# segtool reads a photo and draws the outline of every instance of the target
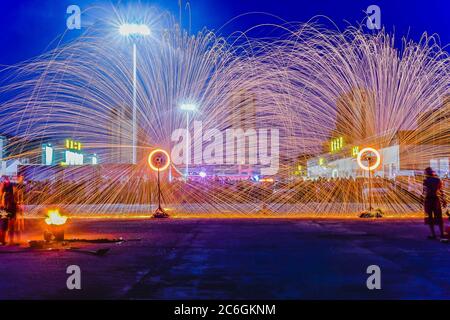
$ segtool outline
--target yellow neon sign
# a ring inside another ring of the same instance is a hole
[[[359,146],[355,146],[353,147],[352,148],[352,155],[353,157],[357,157],[359,152]]]
[[[335,138],[330,141],[330,152],[333,153],[339,151],[343,148],[344,144],[344,141],[342,135],[341,137]]]
[[[66,139],[65,142],[65,148],[71,150],[75,150],[80,151],[81,149],[81,142],[75,141],[71,139]]]

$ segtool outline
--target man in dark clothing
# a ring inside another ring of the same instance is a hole
[[[17,204],[15,197],[15,190],[14,186],[8,178],[3,182],[2,199],[2,205],[4,209],[8,214],[9,221],[8,222],[8,229],[9,243],[14,245],[14,227],[16,222]]]
[[[0,208],[1,212],[0,213],[1,217],[0,224],[0,245],[5,245],[6,243],[6,237],[8,232],[9,220],[10,213],[5,210],[4,203],[4,192],[6,183],[9,182],[9,178],[5,176],[1,176],[0,191]]]
[[[423,182],[424,208],[426,215],[427,215],[426,220],[427,224],[430,226],[431,234],[430,239],[435,239],[436,237],[434,225],[439,225],[440,237],[443,238],[444,236],[444,228],[442,216],[442,206],[446,207],[446,203],[443,190],[443,185],[440,179],[436,175],[430,167],[425,169],[425,178]]]

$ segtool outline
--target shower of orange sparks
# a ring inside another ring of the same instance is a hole
[[[279,128],[282,133],[280,151],[285,159],[298,159],[299,155],[321,156],[325,144],[339,124],[340,134],[354,138],[354,146],[373,145],[379,150],[396,139],[401,146],[400,154],[411,168],[421,168],[430,159],[448,158],[450,133],[449,107],[443,107],[445,99],[450,96],[450,60],[447,52],[441,48],[435,38],[425,34],[418,43],[404,39],[402,49],[395,48],[393,36],[383,30],[376,34],[366,34],[363,30],[350,27],[344,31],[326,29],[314,24],[304,24],[290,28],[286,37],[272,41],[252,39],[238,45],[206,30],[191,36],[169,18],[164,33],[157,39],[157,33],[139,42],[139,55],[137,107],[141,116],[138,134],[143,155],[156,145],[169,150],[171,133],[176,129],[186,127],[186,118],[174,106],[187,99],[196,101],[200,107],[195,120],[202,120],[204,126],[221,130],[247,122],[256,127]],[[19,152],[11,158],[40,156],[40,150],[21,151],[28,140],[60,136],[77,136],[89,148],[114,151],[99,155],[105,163],[126,154],[131,144],[126,134],[129,127],[126,108],[132,100],[129,48],[121,46],[93,28],[92,32],[63,47],[16,67],[18,80],[0,88],[0,93],[9,97],[2,107],[1,125],[12,134],[21,133],[13,145]],[[303,176],[291,177],[293,164],[281,164],[278,176],[262,178],[258,184],[245,181],[238,183],[217,182],[212,180],[165,183],[162,187],[168,204],[183,212],[238,213],[252,215],[264,202],[275,212],[293,215],[306,212],[320,217],[360,212],[365,179],[322,179],[315,181]],[[94,214],[116,211],[138,214],[141,204],[150,204],[155,190],[154,176],[147,176],[148,160],[146,156],[134,167],[111,167],[108,174],[93,176],[90,170],[81,173],[78,184],[55,182],[50,193],[45,183],[29,195],[31,204],[72,206],[70,212],[90,210]],[[419,212],[421,203],[410,190],[420,189],[420,177],[397,177],[395,181],[376,177],[374,183],[387,190],[380,200],[390,213]],[[418,117],[435,110],[442,110],[422,119],[426,130],[415,132]],[[78,169],[65,167],[69,173]],[[135,188],[129,188],[130,180]]]

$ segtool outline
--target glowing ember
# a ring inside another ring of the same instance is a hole
[[[68,218],[67,216],[64,216],[60,214],[59,210],[55,209],[57,210],[49,210],[47,214],[47,218],[45,220],[46,224],[51,225],[61,225],[65,224]]]

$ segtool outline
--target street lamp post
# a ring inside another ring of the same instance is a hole
[[[190,149],[189,128],[189,114],[197,109],[197,105],[190,103],[185,103],[180,105],[180,109],[184,111],[186,111],[186,153],[185,174],[185,179],[187,182],[188,178],[189,162]]]
[[[137,142],[137,106],[137,47],[135,42],[133,42],[133,90],[132,105],[133,103],[132,112],[132,164],[136,164],[137,160],[137,152],[136,148]]]
[[[133,41],[133,53],[132,51],[133,59],[133,85],[132,108],[132,164],[136,164],[137,160],[137,153],[136,149],[137,145],[137,48],[136,41]],[[144,24],[127,24],[122,24],[119,28],[119,33],[124,36],[136,38],[137,37],[142,37],[150,35],[150,30],[148,26]]]

